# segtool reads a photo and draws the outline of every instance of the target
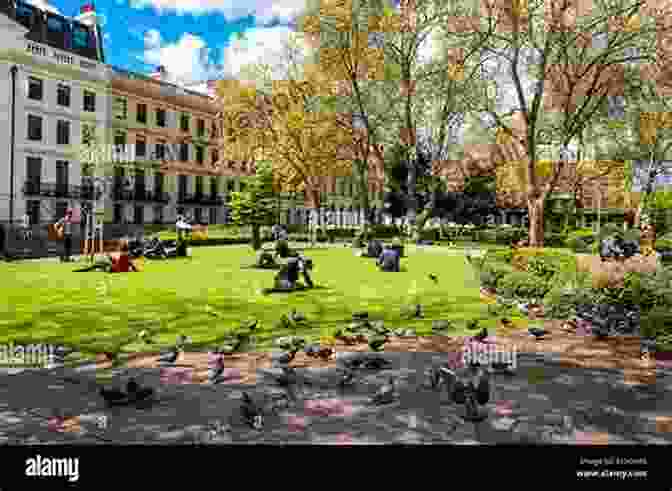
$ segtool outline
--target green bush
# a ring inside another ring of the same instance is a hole
[[[658,307],[642,316],[641,322],[640,333],[642,337],[651,338],[655,339],[657,343],[668,347],[672,342],[672,313],[668,308]]]
[[[584,304],[590,304],[595,302],[593,291],[586,283],[585,278],[578,277],[557,283],[549,290],[544,298],[544,312],[547,317],[553,319],[568,319],[576,314],[576,306]]]
[[[529,299],[532,298],[543,298],[550,289],[549,282],[526,271],[517,271],[504,275],[498,283],[498,292],[505,297],[513,297]]]
[[[655,246],[655,250],[658,251],[671,251],[672,249],[672,238],[661,238],[656,240]]]
[[[550,232],[546,232],[544,235],[544,247],[562,247],[565,245],[567,238],[567,234],[562,233]]]
[[[489,262],[494,262],[505,263],[510,264],[512,260],[513,255],[513,251],[510,249],[489,249],[486,253],[486,260]]]
[[[596,242],[597,238],[592,229],[580,229],[573,232],[569,233],[565,241],[565,245],[575,252],[584,253],[590,252],[592,244]]]
[[[504,245],[509,245],[514,242],[517,242],[527,237],[528,232],[526,228],[516,227],[498,227],[494,228],[489,228],[476,231],[474,238],[476,241],[486,243]]]
[[[514,272],[513,268],[511,265],[504,263],[486,263],[481,272],[480,273],[480,283],[483,288],[497,290],[500,286],[502,280],[505,276]]]

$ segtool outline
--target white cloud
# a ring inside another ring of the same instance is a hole
[[[203,14],[216,12],[222,14],[229,20],[234,20],[254,15],[259,25],[265,25],[273,21],[277,21],[286,24],[299,12],[305,7],[306,0],[258,0],[247,2],[239,0],[130,0],[130,6],[140,9],[150,7],[160,11],[197,14]]]
[[[59,10],[55,7],[49,4],[47,0],[28,0],[29,3],[40,9],[53,13],[57,14],[61,14]]]
[[[175,82],[182,83],[189,83],[195,81],[208,79],[217,76],[217,66],[209,61],[209,50],[204,40],[198,36],[186,32],[176,43],[164,43],[159,32],[155,30],[148,30],[145,34],[145,44],[144,61],[149,64],[159,66],[164,66],[170,79]]]
[[[245,65],[261,63],[270,65],[273,69],[274,78],[283,78],[283,67],[281,54],[284,49],[284,45],[293,31],[283,25],[270,28],[255,28],[245,31],[243,40],[237,39],[233,35],[229,44],[224,50],[223,56],[224,64],[224,74],[229,77],[237,77]]]

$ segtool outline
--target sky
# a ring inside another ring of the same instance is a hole
[[[272,59],[274,53],[291,31],[291,17],[303,8],[305,0],[96,0],[95,6],[104,34],[106,63],[134,72],[153,73],[160,64],[164,66],[174,81],[185,84],[236,75],[242,66],[248,63]],[[27,0],[33,4],[71,18],[76,16],[86,0]]]

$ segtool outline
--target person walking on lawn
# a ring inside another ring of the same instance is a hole
[[[56,226],[62,228],[64,244],[64,254],[61,259],[62,261],[66,262],[71,261],[72,251],[72,230],[73,226],[72,219],[73,212],[72,208],[68,208],[65,213],[65,216],[56,222]]]

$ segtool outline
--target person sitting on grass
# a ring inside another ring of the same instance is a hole
[[[361,257],[375,258],[379,258],[383,251],[383,247],[382,243],[378,240],[374,239],[370,239],[367,245],[366,250],[361,253]]]
[[[388,272],[400,272],[400,259],[399,250],[392,247],[388,246],[384,248],[377,261],[377,264],[381,271]]]
[[[301,256],[297,257],[291,257],[282,267],[275,277],[275,283],[273,291],[287,291],[300,290],[306,288],[313,288],[314,285],[309,273],[313,268],[312,260]],[[302,275],[306,285],[298,284],[299,274]]]
[[[258,253],[257,258],[255,265],[256,268],[267,269],[273,269],[279,265],[276,261],[277,252],[275,254],[268,250],[263,250]]]
[[[121,273],[123,272],[138,271],[129,256],[129,242],[125,240],[121,242],[121,252],[118,254],[113,254],[107,255],[101,260],[87,267],[76,270],[74,272],[86,272],[98,270],[112,273],[117,272]]]

